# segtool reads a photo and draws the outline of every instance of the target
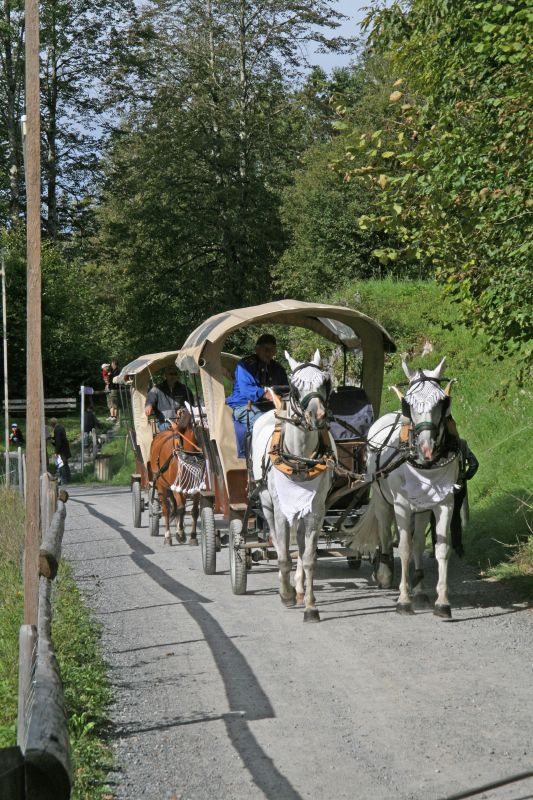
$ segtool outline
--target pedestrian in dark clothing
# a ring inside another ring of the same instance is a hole
[[[70,482],[71,478],[70,468],[68,462],[71,456],[71,451],[64,426],[58,422],[57,418],[51,418],[50,422],[52,429],[51,439],[54,447],[55,461],[58,469],[59,479],[58,484],[64,484]]]
[[[89,445],[91,433],[93,430],[97,430],[102,427],[100,422],[98,421],[92,408],[88,408],[84,413],[84,444],[87,448]]]
[[[12,423],[9,438],[10,443],[15,446],[20,446],[25,443],[23,435],[17,423]]]
[[[451,536],[451,545],[458,556],[462,557],[464,554],[464,549],[462,539],[462,528],[461,511],[464,501],[467,496],[467,482],[473,478],[479,467],[479,463],[476,457],[470,449],[465,439],[459,439],[459,447],[460,471],[458,480],[460,487],[454,494],[454,504],[450,526]],[[434,513],[431,516],[431,529],[433,548],[436,542],[436,525]]]
[[[107,402],[110,414],[109,421],[115,421],[118,419],[118,388],[113,379],[120,374],[120,368],[117,360],[113,359],[107,372],[108,379],[106,385],[106,392]]]
[[[175,419],[177,410],[184,407],[186,400],[192,407],[193,403],[192,394],[188,388],[178,380],[178,369],[174,366],[170,366],[165,369],[165,380],[151,388],[146,397],[145,413],[148,417],[153,414],[156,416],[159,430],[167,430],[170,426],[170,420]]]

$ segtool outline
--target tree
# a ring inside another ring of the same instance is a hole
[[[371,46],[389,53],[396,80],[391,81],[389,109],[375,134],[358,137],[357,149],[366,156],[366,165],[351,172],[369,185],[378,205],[377,213],[361,218],[363,228],[384,231],[396,237],[395,259],[414,258],[435,272],[462,306],[464,315],[474,330],[484,329],[501,354],[519,352],[524,364],[531,363],[533,285],[530,271],[531,159],[527,159],[531,98],[529,69],[532,12],[526,0],[510,4],[471,0],[460,4],[417,0],[407,8],[397,2],[387,9],[375,7],[368,17]]]
[[[132,293],[127,316],[138,335],[160,342],[171,324],[176,338],[183,334],[201,318],[217,310],[266,300],[270,293],[270,270],[284,248],[284,234],[279,215],[279,195],[302,148],[300,117],[295,111],[292,84],[301,66],[300,45],[305,41],[325,41],[323,29],[334,28],[340,16],[332,11],[333,2],[254,2],[235,0],[215,2],[148,2],[130,34],[131,46],[125,54],[110,91],[124,117],[112,137],[106,169],[107,179],[101,211],[100,259],[121,264],[121,278]],[[139,292],[144,291],[144,325],[140,324]],[[146,289],[146,263],[155,277]]]
[[[134,3],[130,0],[46,0],[41,5],[42,123],[45,152],[43,160],[44,178],[46,189],[46,232],[49,238],[56,239],[61,230],[70,230],[72,205],[78,203],[87,191],[98,165],[98,143],[103,123],[102,86],[113,55],[112,43],[134,14]]]
[[[20,123],[22,114],[24,67],[24,3],[20,0],[4,0],[2,7],[2,17],[0,21],[0,97],[2,101],[0,105],[0,176],[0,223],[3,227],[8,221],[15,222],[21,217],[23,202],[23,173]]]
[[[394,238],[382,231],[362,229],[358,222],[360,217],[371,212],[376,205],[372,192],[361,182],[351,180],[355,164],[364,167],[367,159],[354,148],[346,154],[346,140],[340,134],[349,130],[352,137],[371,131],[381,118],[388,97],[385,93],[388,79],[387,64],[382,59],[366,57],[355,67],[336,71],[330,79],[316,70],[301,91],[312,111],[313,130],[321,142],[313,145],[301,157],[292,183],[283,191],[281,214],[289,244],[273,271],[275,288],[278,293],[304,299],[310,297],[321,299],[325,287],[339,286],[349,281],[379,277],[388,274],[400,275],[411,274],[412,265],[401,262],[384,261],[382,254],[392,252]]]

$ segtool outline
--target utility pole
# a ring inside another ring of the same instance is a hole
[[[5,481],[6,489],[10,484],[10,457],[9,448],[10,446],[9,435],[8,374],[7,330],[7,315],[6,292],[5,263],[4,256],[4,252],[2,249],[1,258],[2,298],[3,326],[3,354],[4,376],[5,435]]]
[[[26,120],[25,167],[27,207],[27,418],[26,529],[24,563],[24,623],[36,625],[37,619],[38,595],[38,565],[41,521],[40,513],[41,435],[42,396],[41,325],[41,199],[40,176],[40,96],[39,73],[39,11],[38,0],[25,0],[25,78]]]

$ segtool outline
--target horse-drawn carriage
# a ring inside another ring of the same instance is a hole
[[[155,419],[146,415],[145,410],[148,394],[158,373],[174,366],[179,351],[168,351],[159,353],[142,355],[125,365],[115,380],[120,390],[123,414],[127,422],[129,440],[135,457],[136,466],[131,478],[132,516],[133,527],[141,528],[143,512],[148,511],[150,535],[155,536],[159,534],[160,521],[164,514],[156,483],[158,473],[164,473],[164,463],[151,463],[154,438],[158,433]],[[201,425],[196,426],[197,442],[188,421],[189,437],[185,433],[185,449],[176,447],[176,440],[169,436],[173,459],[166,466],[173,473],[181,457],[183,465],[186,459],[201,461],[202,474],[205,469],[203,430]],[[205,531],[214,531],[214,516],[209,501],[202,510],[202,523]],[[221,357],[222,367],[229,375],[235,367],[236,357],[223,353]],[[197,544],[195,525],[189,544]],[[205,495],[211,497],[210,484],[206,482]],[[175,433],[179,439],[181,435],[175,425]],[[192,508],[200,499],[195,497]],[[193,415],[196,409],[189,408]],[[169,500],[172,493],[169,485]],[[209,480],[209,474],[204,477]]]
[[[178,368],[189,375],[199,412],[194,424],[196,439],[201,443],[207,463],[208,488],[201,492],[202,516],[201,542],[204,572],[215,573],[219,542],[214,513],[222,514],[229,527],[230,574],[234,593],[241,594],[246,591],[247,573],[253,562],[252,555],[265,554],[271,544],[269,529],[272,523],[267,520],[261,500],[262,478],[257,474],[248,445],[245,454],[236,432],[231,410],[225,402],[228,379],[232,378],[237,357],[221,353],[227,338],[236,331],[253,326],[268,326],[269,330],[276,326],[304,328],[317,334],[333,345],[342,359],[343,379],[331,392],[327,389],[324,397],[328,418],[327,428],[333,428],[336,469],[326,501],[319,553],[348,555],[342,548],[345,531],[354,526],[369,490],[363,476],[366,434],[380,407],[385,353],[395,351],[395,345],[385,329],[363,313],[340,306],[285,300],[224,312],[208,319],[189,336],[176,358]],[[308,410],[318,403],[317,390],[295,401],[296,385],[289,388],[293,411],[278,406],[275,417],[289,427],[301,426]],[[346,386],[347,360],[355,354],[359,367],[357,385]],[[297,365],[291,360],[291,368],[301,376],[313,369],[327,381],[330,377],[312,362]],[[305,459],[311,469],[327,469],[334,464],[321,456]],[[349,559],[352,566],[358,566],[357,554],[352,553]]]
[[[142,521],[142,513],[148,510],[150,535],[155,536],[159,534],[160,519],[164,515],[154,478],[155,470],[150,462],[152,445],[157,432],[157,426],[153,418],[149,418],[145,413],[148,392],[154,383],[154,378],[160,371],[170,367],[174,368],[177,350],[140,356],[126,365],[115,379],[115,383],[119,386],[122,404],[123,413],[127,421],[129,438],[135,456],[136,466],[135,472],[131,475],[132,515],[133,526],[139,528]]]

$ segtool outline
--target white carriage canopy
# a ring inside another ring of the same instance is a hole
[[[147,393],[153,384],[153,378],[161,370],[169,366],[174,366],[178,355],[180,351],[171,351],[142,355],[125,365],[118,376],[114,379],[115,383],[130,387],[130,391],[133,422],[137,443],[140,449],[144,465],[148,464],[153,436],[151,423],[144,413]],[[232,379],[238,357],[224,353],[221,356],[221,368],[223,376]]]
[[[395,352],[395,344],[385,329],[365,314],[343,306],[314,303],[286,299],[255,306],[223,312],[209,318],[190,334],[176,358],[177,367],[184,372],[200,375],[210,431],[210,438],[216,441],[225,472],[241,466],[236,454],[230,408],[225,405],[223,378],[226,373],[222,366],[221,355],[225,340],[235,330],[255,325],[276,325],[300,327],[314,331],[330,341],[351,350],[361,350],[363,358],[362,384],[374,409],[374,415],[378,416],[382,389],[385,352]]]

